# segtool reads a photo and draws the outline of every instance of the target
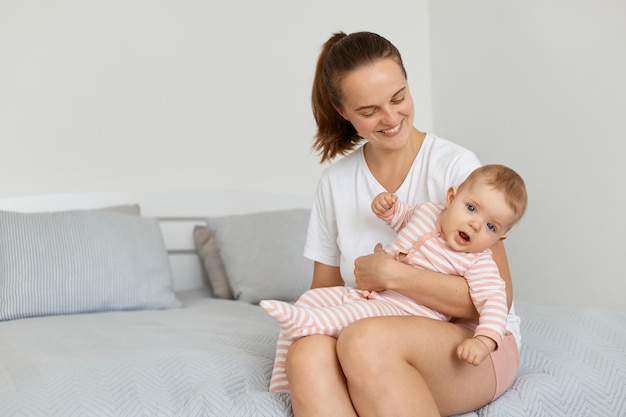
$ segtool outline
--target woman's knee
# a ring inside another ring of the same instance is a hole
[[[286,372],[290,385],[307,378],[311,379],[317,374],[312,370],[319,369],[326,369],[339,368],[335,347],[336,343],[335,339],[327,336],[307,336],[293,342],[288,351],[286,361]]]
[[[336,355],[336,339],[328,336],[308,336],[298,340],[292,344],[288,352],[286,369],[290,387],[292,407],[295,415],[328,416],[335,415],[350,416],[355,415],[347,389],[345,379]]]
[[[351,324],[342,331],[337,341],[337,356],[343,368],[349,367],[350,363],[363,364],[364,362],[389,352],[390,347],[389,344],[381,334],[384,324],[380,318],[367,318]]]
[[[325,361],[332,361],[335,354],[335,340],[326,336],[309,336],[297,340],[293,342],[288,351],[286,360],[287,364],[287,370],[292,369],[306,368],[319,363],[320,360]]]

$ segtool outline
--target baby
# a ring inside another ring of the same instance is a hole
[[[467,280],[472,300],[479,314],[478,323],[468,323],[474,330],[474,335],[460,344],[457,350],[458,358],[475,365],[481,363],[504,339],[508,309],[504,282],[501,278],[490,249],[495,243],[506,238],[506,234],[523,216],[527,203],[527,195],[523,179],[513,170],[501,165],[487,165],[475,170],[457,189],[450,187],[447,193],[445,207],[431,202],[412,207],[398,201],[395,195],[385,192],[376,196],[372,203],[372,211],[398,232],[397,238],[385,248],[386,252],[402,262],[421,268],[448,274],[463,276]],[[374,292],[338,286],[307,290],[294,304],[271,300],[261,300],[261,306],[280,323],[281,331],[274,369],[273,380],[284,378],[284,364],[287,348],[293,340],[307,335],[320,334],[337,337],[345,327],[354,321],[369,317],[415,315],[441,320],[452,319],[391,290]]]

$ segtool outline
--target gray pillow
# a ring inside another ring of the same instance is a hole
[[[73,211],[46,213],[28,213],[0,212],[0,321],[27,317],[118,310],[174,308],[181,305],[174,293],[168,257],[158,223],[152,219],[111,211],[77,210]]]
[[[275,211],[207,218],[207,224],[216,240],[220,257],[223,263],[227,278],[235,299],[257,304],[262,299],[294,300],[310,287],[313,271],[313,262],[303,256],[303,252],[310,212],[309,208]]]
[[[222,260],[219,253],[217,242],[210,229],[206,226],[198,225],[194,227],[193,235],[196,251],[202,262],[203,269],[205,273],[208,283],[212,290],[214,297],[226,299],[234,299],[234,298]]]

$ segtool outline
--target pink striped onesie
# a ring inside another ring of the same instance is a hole
[[[424,203],[412,209],[404,203],[396,203],[393,208],[381,216],[398,234],[395,240],[386,247],[385,251],[405,263],[420,268],[463,277],[467,280],[472,300],[479,314],[479,320],[475,328],[474,336],[481,335],[489,337],[499,345],[504,337],[508,309],[506,299],[505,284],[492,257],[491,250],[474,253],[458,252],[451,249],[445,240],[440,237],[438,219],[443,207],[434,203]],[[451,318],[418,303],[398,293],[388,290],[377,293],[338,286],[308,290],[293,304],[271,300],[263,300],[260,305],[280,323],[281,331],[278,341],[273,373],[270,382],[270,391],[288,390],[288,385],[285,370],[286,352],[293,340],[307,335],[320,334],[337,337],[348,324],[364,318],[384,316],[414,315],[447,321]]]

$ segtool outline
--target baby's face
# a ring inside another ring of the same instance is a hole
[[[447,209],[441,214],[440,221],[442,236],[454,250],[464,252],[479,252],[489,248],[504,237],[511,225],[514,218],[514,213],[507,203],[502,192],[496,190],[480,182],[476,182],[466,187],[462,188],[457,192],[449,191]]]

